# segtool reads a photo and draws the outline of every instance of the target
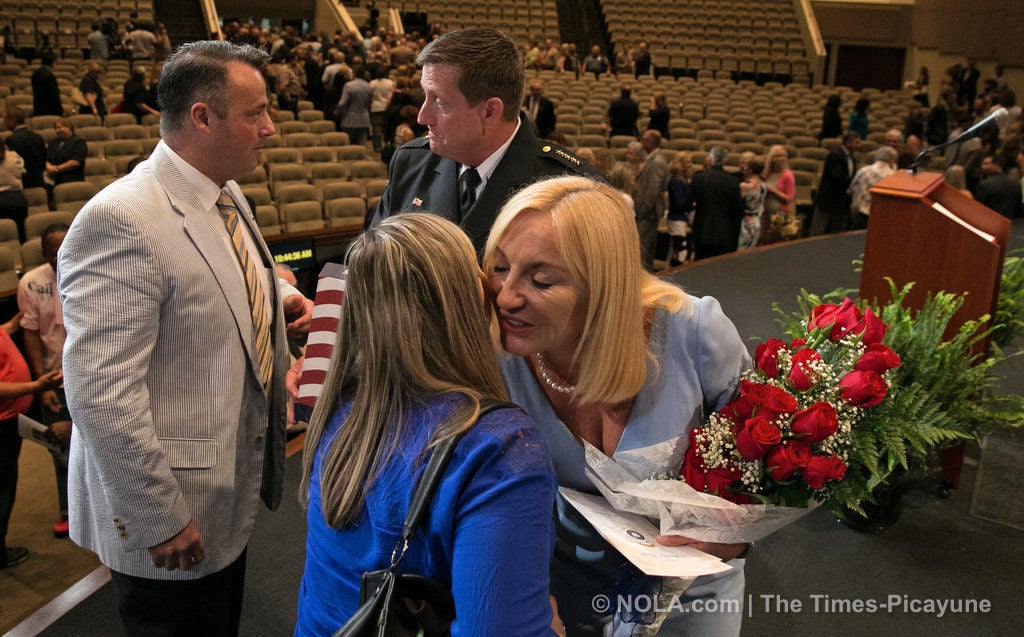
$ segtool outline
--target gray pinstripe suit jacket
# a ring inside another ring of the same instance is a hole
[[[97,553],[104,564],[120,573],[157,579],[191,579],[217,572],[237,559],[249,539],[261,496],[272,510],[280,501],[284,465],[285,411],[284,375],[288,367],[286,336],[275,276],[269,276],[276,308],[272,331],[274,342],[274,383],[268,399],[259,385],[247,295],[235,256],[220,232],[160,143],[150,159],[94,197],[76,217],[59,253],[59,284],[68,336],[64,352],[65,389],[73,421],[69,482],[71,538]],[[147,549],[173,536],[193,519],[204,542],[206,559],[189,572],[153,568]],[[242,214],[261,249],[264,266],[273,262],[250,216]],[[231,181],[236,200],[244,207],[244,197]]]

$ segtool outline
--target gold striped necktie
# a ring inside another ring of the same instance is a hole
[[[260,377],[265,393],[269,390],[273,366],[268,314],[267,301],[263,286],[260,270],[250,257],[245,244],[238,217],[239,209],[228,191],[223,190],[217,201],[217,206],[223,218],[240,264],[244,273],[259,365]]]

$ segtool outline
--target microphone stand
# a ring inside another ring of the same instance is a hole
[[[915,157],[909,169],[910,173],[916,175],[918,172],[918,165],[924,158],[933,153],[951,146],[958,145],[968,140],[981,135],[985,127],[992,123],[1000,124],[1006,116],[1008,118],[1009,112],[1005,107],[1001,107],[982,120],[973,125],[958,136],[941,144],[928,147],[919,152]]]

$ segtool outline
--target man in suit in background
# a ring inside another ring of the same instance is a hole
[[[1014,178],[1006,173],[1007,162],[1004,157],[990,154],[984,157],[981,164],[981,171],[984,176],[975,192],[975,197],[979,202],[1006,217],[1012,219],[1020,216],[1022,209],[1022,194],[1020,180]]]
[[[640,240],[641,256],[645,268],[654,272],[654,259],[656,248],[659,224],[665,208],[663,194],[667,189],[670,176],[667,162],[661,151],[661,134],[655,130],[646,130],[639,141],[647,154],[636,180],[632,194],[634,202],[635,220]]]
[[[540,178],[574,173],[602,180],[597,170],[563,148],[538,140],[528,120],[520,117],[525,78],[522,60],[515,42],[491,27],[473,27],[444,34],[421,50],[416,62],[422,66],[421,84],[426,97],[417,120],[428,127],[429,135],[412,141],[397,149],[389,165],[389,179],[372,222],[403,212],[428,211],[460,224],[481,254],[495,216],[515,191]]]
[[[739,186],[739,177],[724,171],[724,165],[728,152],[724,147],[711,147],[706,159],[706,168],[693,176],[690,187],[683,202],[683,210],[694,209],[695,259],[702,259],[737,251],[740,228],[745,209]]]
[[[24,159],[26,172],[22,177],[23,188],[40,187],[44,186],[43,174],[46,161],[46,144],[41,135],[28,129],[25,123],[26,119],[23,110],[18,107],[10,107],[6,110],[4,119],[5,127],[12,132],[5,140],[5,145]]]
[[[40,66],[32,73],[31,78],[33,101],[33,115],[51,115],[60,116],[64,115],[60,88],[52,68],[54,61],[52,55],[44,55],[41,60]]]
[[[527,117],[534,125],[537,136],[542,139],[547,139],[555,129],[557,120],[554,103],[548,98],[543,95],[543,83],[539,80],[534,80],[530,82],[529,94],[524,101],[523,109]]]
[[[639,115],[639,107],[636,101],[631,98],[631,86],[624,82],[620,88],[620,96],[610,102],[607,113],[609,136],[623,135],[636,137],[638,135],[637,122]]]
[[[851,198],[848,191],[851,181],[857,170],[856,153],[860,148],[861,142],[859,135],[848,131],[842,138],[842,143],[826,156],[816,196],[810,231],[811,236],[842,232],[848,229],[850,216]]]
[[[274,133],[262,71],[268,56],[256,48],[217,41],[184,44],[165,63],[160,82],[162,139],[150,158],[92,200],[77,215],[59,253],[59,285],[67,333],[64,361],[66,396],[74,423],[70,465],[71,535],[75,542],[96,552],[110,570],[121,617],[128,635],[173,634],[238,634],[248,542],[261,498],[271,510],[279,504],[283,482],[286,398],[283,379],[288,367],[285,315],[300,317],[289,328],[306,323],[312,305],[292,290],[282,291],[269,253],[235,180],[257,168],[265,139]]]

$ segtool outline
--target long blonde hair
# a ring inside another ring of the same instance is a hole
[[[508,399],[488,332],[487,316],[479,293],[481,277],[473,247],[466,235],[455,224],[429,213],[412,213],[390,217],[354,240],[347,253],[348,271],[337,336],[327,377],[307,434],[300,497],[306,503],[314,457],[323,446],[319,475],[324,518],[336,529],[356,522],[365,503],[365,494],[390,461],[411,420],[411,413],[430,399],[446,393],[462,394],[474,409],[460,410],[434,434],[434,442],[470,428],[479,414],[479,398],[485,395]],[[351,401],[351,409],[336,435],[325,439],[325,429],[342,401]]]
[[[484,267],[487,272],[494,263],[496,249],[502,241],[512,221],[522,213],[540,211],[551,215],[556,246],[567,264],[571,278],[585,289],[584,301],[587,305],[584,323],[574,356],[578,369],[576,399],[582,402],[617,402],[636,395],[645,381],[648,352],[644,323],[647,310],[661,307],[673,313],[690,309],[689,297],[678,287],[655,277],[644,270],[640,258],[639,240],[632,211],[619,192],[611,187],[583,177],[559,177],[534,183],[513,196],[506,204],[493,224],[484,255]]]

